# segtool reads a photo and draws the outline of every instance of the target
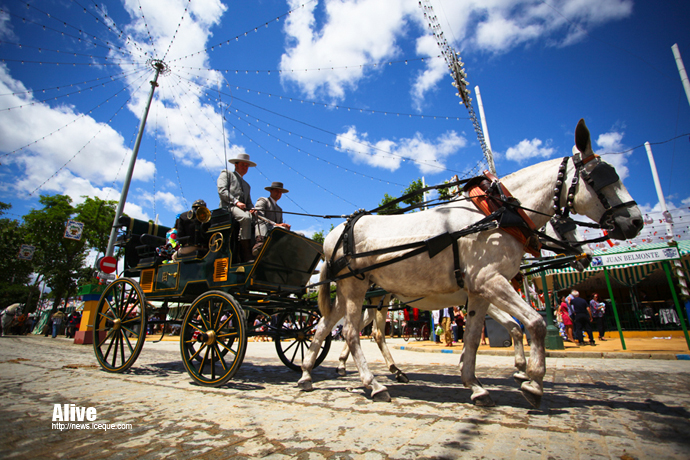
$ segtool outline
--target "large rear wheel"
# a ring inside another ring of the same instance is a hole
[[[186,369],[195,382],[202,385],[216,387],[224,384],[232,378],[240,367],[245,355],[247,343],[247,333],[244,312],[239,303],[230,295],[221,291],[209,291],[198,297],[189,308],[181,325],[180,336],[181,355]]]
[[[115,373],[123,372],[129,369],[138,357],[143,347],[146,335],[146,301],[143,293],[137,282],[127,278],[119,278],[109,285],[102,294],[96,309],[92,324],[94,350],[97,359],[103,370]]]
[[[312,342],[320,316],[318,313],[309,311],[291,311],[280,314],[278,318],[278,323],[277,332],[274,337],[277,352],[280,359],[287,367],[297,372],[301,371],[302,362]],[[331,334],[328,334],[321,345],[314,367],[315,368],[321,364],[329,352],[332,338]]]

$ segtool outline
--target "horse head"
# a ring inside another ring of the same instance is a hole
[[[643,219],[640,210],[621,181],[613,166],[602,160],[599,156],[594,154],[591,145],[590,133],[582,118],[575,129],[575,150],[572,158],[576,168],[575,177],[567,198],[567,206],[577,213],[585,215],[597,222],[604,229],[608,231],[608,236],[613,239],[623,240],[633,238],[638,235],[643,227]],[[581,185],[577,185],[581,177]]]

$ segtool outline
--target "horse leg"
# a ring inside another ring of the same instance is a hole
[[[512,288],[508,280],[500,274],[496,274],[485,282],[481,283],[478,288],[485,299],[491,299],[496,306],[508,314],[517,318],[523,323],[530,333],[532,338],[530,357],[527,365],[526,372],[531,381],[522,382],[520,389],[527,400],[535,407],[539,407],[543,393],[543,380],[545,373],[545,345],[546,325],[540,314],[524,302],[521,298]]]
[[[508,331],[512,339],[514,347],[515,366],[516,370],[513,376],[516,382],[520,384],[526,381],[530,380],[526,373],[526,366],[527,362],[524,354],[523,337],[522,331],[518,323],[509,315],[491,304],[488,310],[488,314],[496,321]]]
[[[343,348],[339,357],[339,363],[336,372],[341,376],[346,376],[346,363],[348,358],[350,354],[350,350],[348,345],[344,342]],[[374,318],[372,313],[370,313],[371,309],[365,309],[365,310],[362,316],[362,329],[372,322]]]
[[[304,391],[313,391],[311,372],[313,368],[322,343],[338,321],[344,316],[344,310],[339,304],[337,298],[335,304],[328,314],[324,314],[318,324],[309,349],[303,359],[302,366],[303,375],[298,382],[298,387]]]
[[[362,304],[368,285],[368,280],[358,280],[354,278],[348,278],[339,282],[337,292],[337,301],[345,305],[346,315],[346,323],[343,330],[345,339],[348,345],[356,366],[359,372],[360,378],[365,387],[372,389],[372,400],[379,401],[389,402],[391,399],[386,387],[378,383],[369,369],[360,344],[361,318],[361,312]]]
[[[475,375],[476,357],[479,344],[484,323],[484,319],[489,303],[482,298],[478,296],[470,294],[468,304],[468,321],[466,321],[466,329],[463,341],[464,345],[460,363],[461,378],[464,386],[472,391],[471,399],[474,404],[480,406],[494,406],[495,404],[488,392],[481,384]]]
[[[404,372],[403,372],[397,367],[387,346],[385,340],[385,328],[388,308],[384,307],[380,311],[376,311],[376,330],[374,337],[378,346],[391,373],[395,374],[396,380],[401,383],[409,383],[409,379]]]

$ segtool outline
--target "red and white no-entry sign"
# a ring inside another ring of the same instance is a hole
[[[99,268],[104,272],[109,274],[115,272],[117,267],[117,260],[113,257],[107,256],[100,259],[99,264]]]

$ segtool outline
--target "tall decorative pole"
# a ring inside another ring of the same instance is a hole
[[[115,215],[105,256],[112,257],[114,253],[114,245],[117,237],[118,223],[123,211],[127,196],[131,180],[146,122],[155,89],[158,85],[157,80],[161,73],[166,74],[169,70],[167,66],[162,60],[151,60],[148,64],[152,66],[155,72],[154,78],[151,82],[151,88],[146,106],[140,124],[139,130],[130,160],[128,171],[124,181],[120,199]]]
[[[493,156],[491,144],[482,100],[480,91],[479,86],[475,86],[475,93],[477,101],[483,133],[487,149],[487,158],[489,169],[492,174],[496,175],[496,171]]]
[[[669,243],[674,241],[673,235],[672,218],[671,214],[668,211],[664,196],[662,191],[654,158],[652,152],[650,142],[645,142],[645,147],[650,165],[657,194],[664,219],[666,228],[666,242]]]
[[[690,103],[690,82],[683,63],[677,43],[672,46],[672,49],[676,62],[680,75],[683,86],[689,103]]]

